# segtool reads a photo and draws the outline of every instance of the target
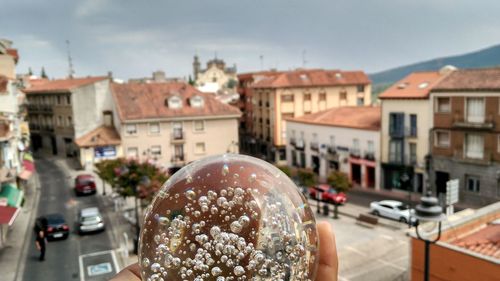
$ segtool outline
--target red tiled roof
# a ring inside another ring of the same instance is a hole
[[[381,118],[381,111],[380,107],[364,106],[355,107],[351,106],[349,107],[344,107],[334,108],[311,114],[307,114],[300,117],[292,118],[284,118],[288,121],[311,124],[318,125],[324,125],[338,127],[344,127],[369,130],[380,130]]]
[[[382,93],[379,96],[380,99],[427,99],[431,90],[437,82],[441,81],[441,79],[447,75],[441,74],[437,71],[433,71],[431,72],[416,72],[412,73],[401,80],[397,82]]]
[[[6,50],[7,54],[8,54],[14,57],[15,62],[17,63],[19,59],[18,49],[17,51],[17,49],[9,48],[7,49]]]
[[[241,113],[237,108],[223,103],[214,98],[212,95],[203,93],[186,83],[178,82],[172,82],[168,83],[150,83],[146,84],[138,83],[119,84],[113,83],[111,88],[121,121],[129,120],[156,119],[176,117],[197,116],[216,116],[231,115],[240,117]],[[166,99],[174,95],[179,96],[182,100],[182,107],[178,109],[170,108],[164,104]],[[195,96],[202,96],[205,104],[201,107],[193,107],[189,105],[189,98]]]
[[[64,79],[50,80],[46,80],[38,79],[34,84],[32,83],[31,87],[24,89],[23,91],[28,94],[45,93],[64,92],[68,92],[73,89],[80,87],[97,82],[103,80],[110,78],[106,76],[100,76],[98,77],[72,78]]]
[[[122,142],[120,136],[114,127],[106,126],[101,126],[75,140],[75,143],[80,147],[93,147],[97,146],[118,145]]]
[[[239,81],[240,80],[244,80],[252,78],[255,76],[274,76],[283,73],[283,71],[278,71],[271,70],[267,71],[259,71],[255,72],[241,73],[237,75]]]
[[[453,72],[440,82],[433,88],[433,91],[500,91],[500,68],[496,68],[472,69],[463,69],[457,70]]]
[[[354,85],[360,84],[365,85],[371,83],[367,75],[362,71],[346,71],[334,70],[312,69],[299,69],[292,71],[282,72],[277,75],[273,75],[260,80],[251,86],[255,88],[283,88],[292,87],[331,86]]]
[[[490,224],[485,227],[469,235],[455,241],[452,244],[478,253],[484,255],[500,259],[500,224]]]
[[[11,226],[19,213],[19,208],[12,207],[8,206],[0,206],[0,225],[6,224],[10,226]]]

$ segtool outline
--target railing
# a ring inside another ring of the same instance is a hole
[[[461,161],[469,163],[489,164],[490,163],[494,160],[494,153],[493,153],[489,151],[483,151],[482,155],[479,153],[468,152],[466,151],[455,149],[453,153],[453,159],[457,161]]]
[[[361,153],[359,149],[355,148],[353,149],[351,149],[350,152],[350,156],[355,158],[359,158],[361,155]]]
[[[364,159],[371,161],[375,161],[375,156],[374,152],[370,151],[366,151],[365,153],[364,151]]]
[[[290,145],[295,146],[296,144],[296,139],[294,138],[290,138]]]
[[[174,130],[172,134],[172,141],[183,141],[184,139],[184,135],[182,130]]]
[[[477,118],[476,117],[477,121],[472,121],[476,118],[465,116],[455,116],[453,119],[453,125],[452,125],[454,128],[471,129],[489,130],[494,128],[495,126],[494,122],[493,121],[493,116],[489,115],[487,117],[483,118]]]
[[[265,104],[266,107],[270,107],[270,104],[267,100]]]
[[[418,131],[417,127],[406,127],[405,130],[405,137],[411,138],[415,138],[417,137],[417,133]]]
[[[327,148],[327,152],[330,154],[335,155],[337,152],[336,147],[333,145],[328,145]]]
[[[298,139],[296,142],[295,146],[298,150],[299,149],[303,150],[305,146],[305,143],[303,139]]]
[[[180,154],[182,155],[176,155],[172,156],[171,161],[173,163],[183,162],[184,160],[184,154]]]

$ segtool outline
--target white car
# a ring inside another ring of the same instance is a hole
[[[102,231],[105,229],[104,221],[102,216],[97,207],[93,207],[89,208],[82,209],[79,213],[78,218],[79,228],[78,230],[80,234],[91,232]]]
[[[370,208],[371,212],[375,215],[389,218],[397,220],[401,222],[406,223],[411,219],[412,224],[416,223],[416,219],[414,216],[414,210],[409,210],[407,204],[398,201],[392,200],[381,200],[383,201],[373,202],[370,204]]]

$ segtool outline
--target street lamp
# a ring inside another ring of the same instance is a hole
[[[431,192],[429,190],[426,195],[421,198],[421,202],[416,206],[415,211],[415,216],[417,219],[416,232],[418,239],[425,243],[424,278],[425,281],[429,281],[429,274],[430,244],[435,243],[440,239],[441,233],[441,222],[444,220],[445,216],[442,211],[442,207],[440,206],[437,198],[432,196]],[[434,239],[428,239],[428,237],[422,237],[419,231],[419,226],[420,222],[427,222],[432,224],[430,229],[426,229],[427,232],[425,236],[429,236],[437,227],[437,237]]]

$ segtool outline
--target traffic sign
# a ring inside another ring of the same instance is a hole
[[[102,263],[88,266],[87,267],[88,276],[93,276],[100,275],[112,272],[113,270],[111,263],[107,262],[106,263]]]
[[[446,205],[452,205],[458,202],[459,200],[459,179],[455,179],[448,181],[446,185],[447,185],[446,192]]]

